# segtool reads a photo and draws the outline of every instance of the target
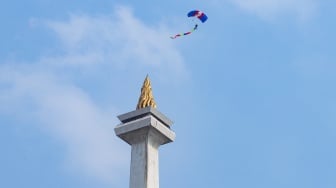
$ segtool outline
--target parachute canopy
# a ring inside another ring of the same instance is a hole
[[[193,10],[191,11],[186,15],[189,17],[196,17],[203,23],[209,18],[201,11],[197,10]]]
[[[188,17],[193,18],[193,17],[198,18],[203,24],[206,20],[207,22],[208,17],[201,11],[197,10],[194,10],[190,11],[187,15]],[[182,33],[178,34],[175,35],[170,37],[171,39],[175,39],[175,38],[183,36],[188,35],[197,30],[198,29],[198,25],[196,22],[194,28],[187,32]]]

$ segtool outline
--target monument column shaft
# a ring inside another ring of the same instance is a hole
[[[158,161],[158,149],[159,145],[156,140],[151,137],[150,134],[140,141],[140,142],[132,144],[131,158],[130,177],[130,188],[159,188],[159,172]]]
[[[147,107],[118,116],[119,119],[122,123],[115,128],[115,134],[131,146],[131,154],[130,177],[130,183],[129,188],[159,188],[159,155],[158,151],[160,146],[174,141],[175,137],[175,133],[169,128],[172,122],[161,113],[155,109],[150,107]]]

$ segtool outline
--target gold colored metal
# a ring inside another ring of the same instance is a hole
[[[136,109],[139,109],[144,108],[150,106],[154,108],[156,108],[156,104],[154,100],[154,98],[152,93],[151,84],[148,75],[147,75],[143,83],[143,85],[141,89],[141,95],[140,95],[138,103]]]

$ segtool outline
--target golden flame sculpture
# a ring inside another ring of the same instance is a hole
[[[154,98],[152,93],[151,84],[148,75],[147,75],[143,83],[143,85],[141,89],[141,95],[140,95],[138,103],[136,109],[139,109],[144,108],[150,106],[154,108],[156,108],[156,104],[154,100]]]

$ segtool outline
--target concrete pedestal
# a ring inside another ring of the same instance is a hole
[[[171,121],[161,113],[154,108],[150,107],[141,109],[118,116],[119,119],[122,123],[115,128],[116,135],[126,142],[131,145],[132,149],[131,154],[130,181],[130,188],[159,188],[159,177],[158,150],[159,146],[174,141],[175,137],[175,133],[170,128],[172,121]]]

